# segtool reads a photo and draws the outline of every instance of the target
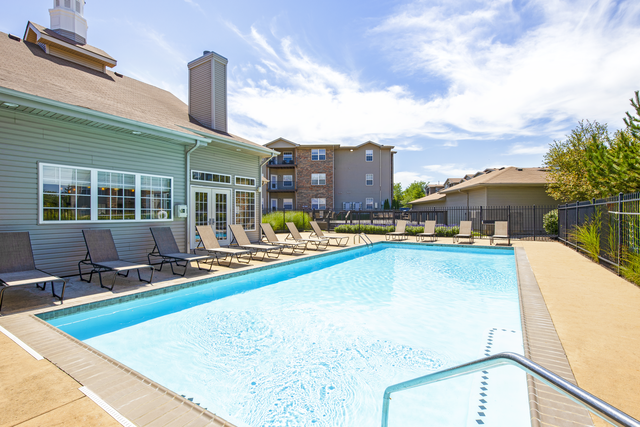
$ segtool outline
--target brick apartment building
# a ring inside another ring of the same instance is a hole
[[[369,141],[357,146],[323,145],[301,145],[279,137],[265,146],[279,152],[263,167],[262,174],[269,181],[262,187],[262,206],[264,210],[291,210],[310,209],[323,210],[328,209],[336,211],[345,210],[382,210],[385,200],[391,202],[393,195],[393,146],[385,146]]]

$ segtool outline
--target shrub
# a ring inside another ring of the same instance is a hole
[[[600,216],[600,212],[596,211],[592,218],[581,226],[575,226],[569,234],[570,238],[575,241],[577,245],[582,247],[586,251],[588,255],[594,262],[599,263],[600,245],[600,231],[601,225]]]
[[[623,247],[621,257],[621,265],[620,274],[628,280],[636,284],[640,284],[640,254],[635,253],[630,251],[625,247]]]
[[[274,230],[287,230],[285,222],[294,222],[298,230],[303,230],[307,227],[309,227],[309,223],[311,219],[310,215],[301,211],[286,211],[283,219],[283,212],[272,212],[262,216],[262,223],[270,223]]]
[[[391,207],[388,199],[385,199],[383,207],[384,210],[390,210]]]
[[[558,235],[559,230],[558,219],[558,210],[554,210],[549,212],[543,216],[543,227],[547,233],[547,234],[552,235]]]
[[[444,226],[439,226],[435,228],[436,235],[439,237],[452,237],[457,234],[459,234],[459,226],[450,226],[452,227]]]
[[[361,233],[382,235],[391,232],[395,231],[395,226],[363,225],[350,225],[346,224],[335,227],[334,231],[338,233]],[[451,227],[441,226],[436,228],[436,235],[440,237],[451,237],[459,233],[459,227],[455,226]],[[407,234],[413,236],[424,231],[424,227],[420,226],[413,227],[407,225],[406,230]]]

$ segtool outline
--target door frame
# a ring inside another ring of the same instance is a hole
[[[219,240],[220,245],[228,245],[231,241],[231,233],[229,227],[231,219],[232,207],[233,200],[232,195],[232,189],[226,188],[203,186],[196,186],[192,185],[190,188],[190,201],[188,223],[189,223],[190,243],[191,247],[190,250],[195,249],[197,245],[195,225],[195,219],[196,211],[195,206],[196,200],[195,193],[206,191],[209,195],[208,208],[209,226],[213,226],[212,219],[215,221],[215,195],[218,194],[223,193],[227,195],[227,240]]]

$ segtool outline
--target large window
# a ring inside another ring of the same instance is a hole
[[[64,166],[45,164],[39,164],[40,223],[69,222],[159,220],[172,220],[173,179],[169,177],[154,176],[141,174]]]
[[[365,178],[365,182],[366,186],[373,186],[374,184],[373,179],[373,174],[366,174]]]
[[[283,152],[283,164],[293,164],[293,152],[289,151],[287,152]]]
[[[244,230],[253,231],[256,229],[255,200],[255,192],[249,191],[235,190],[235,197],[236,201],[235,208],[235,223],[243,226]]]
[[[235,180],[236,185],[249,186],[255,187],[256,182],[255,178],[237,176],[236,175]]]
[[[366,150],[365,153],[365,158],[366,162],[372,162],[373,160],[373,150]]]
[[[194,181],[200,181],[207,182],[216,183],[231,184],[231,175],[219,174],[194,170],[190,173],[192,174],[191,179]]]
[[[326,185],[326,174],[322,173],[323,174],[312,174],[311,179],[311,185]]]
[[[283,178],[283,187],[289,188],[293,188],[293,176],[291,175],[284,175]]]
[[[311,205],[312,209],[317,210],[325,210],[326,208],[326,198],[312,198],[311,201]]]
[[[325,160],[326,158],[326,149],[312,149],[311,158],[312,161],[318,161]]]
[[[368,210],[373,210],[374,208],[374,203],[373,198],[366,198],[365,201],[365,209]]]

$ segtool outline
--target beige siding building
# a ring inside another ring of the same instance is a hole
[[[110,228],[122,259],[146,262],[146,256],[154,246],[149,227],[170,226],[181,250],[188,251],[196,246],[195,225],[206,225],[214,228],[222,244],[230,242],[229,224],[240,223],[254,241],[259,238],[261,166],[273,154],[272,150],[228,133],[226,103],[226,59],[210,51],[188,65],[190,105],[185,104],[169,92],[108,70],[117,62],[106,53],[86,43],[86,34],[70,37],[69,29],[54,26],[57,7],[53,7],[51,29],[29,22],[23,39],[0,33],[0,198],[0,231],[30,231],[37,266],[56,275],[77,275],[77,262],[84,258],[86,251],[82,235],[82,229]]]

